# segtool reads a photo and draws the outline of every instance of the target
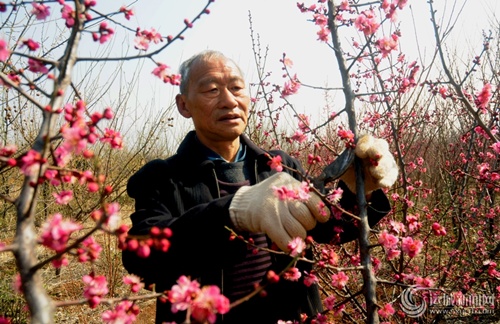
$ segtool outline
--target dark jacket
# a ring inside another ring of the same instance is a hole
[[[182,274],[198,280],[203,285],[216,285],[224,289],[223,269],[244,256],[247,247],[241,240],[230,240],[230,233],[224,226],[231,226],[229,208],[233,195],[221,197],[219,190],[213,162],[207,159],[204,149],[196,137],[194,132],[190,132],[183,141],[175,155],[165,160],[155,160],[148,163],[130,178],[127,188],[129,196],[135,199],[135,212],[131,215],[132,225],[129,234],[147,234],[152,226],[168,227],[172,230],[171,245],[167,253],[152,250],[150,258],[143,259],[128,251],[123,251],[123,264],[128,271],[141,277],[147,286],[154,283],[156,292],[170,289]],[[287,320],[298,320],[301,312],[313,315],[322,309],[317,287],[306,288],[303,283],[281,280],[276,284],[270,285],[267,291],[267,297],[257,297],[231,310],[223,319],[223,323],[276,323],[278,319]],[[280,150],[267,152],[258,147],[243,135],[240,140],[247,146],[246,159],[252,164],[254,171],[250,175],[250,183],[255,184],[275,173],[268,165],[269,156],[281,155],[283,164],[295,169],[302,170],[298,161]],[[311,232],[316,241],[328,243],[332,238],[334,226],[343,226],[341,243],[357,238],[356,226],[351,222],[341,222],[333,220],[319,225]],[[375,225],[390,209],[387,198],[380,190],[372,194],[372,207],[368,211],[371,226]],[[165,304],[157,302],[157,323],[164,321],[182,321],[182,316],[170,314],[170,303]],[[290,261],[288,256],[273,256],[273,269],[277,272],[285,268]],[[355,198],[346,188],[341,204],[346,209],[353,207]],[[306,264],[301,268],[307,270],[310,266]]]

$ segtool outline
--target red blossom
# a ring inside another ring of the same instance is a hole
[[[331,277],[332,283],[333,286],[339,289],[343,289],[347,283],[349,279],[349,277],[342,271],[332,275]]]
[[[48,69],[44,64],[44,63],[38,60],[31,58],[29,58],[28,61],[28,70],[35,73],[40,73],[44,74],[48,73]]]
[[[140,278],[134,275],[128,275],[123,277],[123,281],[126,285],[130,285],[131,292],[135,293],[140,291],[144,286],[144,283],[142,283]]]
[[[33,14],[34,14],[37,20],[45,20],[50,14],[50,7],[49,7],[42,3],[33,2],[32,4],[33,8],[31,12]]]
[[[374,34],[379,27],[380,25],[378,21],[376,19],[373,10],[365,10],[355,19],[354,24],[356,28],[360,31],[361,31],[367,36]]]
[[[122,6],[119,11],[123,13],[124,13],[126,19],[129,20],[130,20],[131,16],[135,15],[134,14],[133,9],[128,9],[127,7],[123,6]]]
[[[94,42],[95,41],[99,41],[100,45],[106,42],[111,38],[114,33],[114,29],[110,27],[109,28],[106,21],[100,23],[99,29],[98,33],[94,33],[92,34]]]
[[[402,250],[411,258],[415,257],[418,253],[419,254],[423,246],[423,242],[419,240],[415,239],[415,241],[411,236],[410,238],[409,236],[402,239]]]
[[[191,308],[191,316],[196,320],[200,322],[204,322],[215,323],[217,314],[223,314],[228,313],[230,304],[229,299],[220,293],[219,287],[215,286],[205,286],[200,290],[195,298],[192,303]]]
[[[378,314],[382,317],[386,317],[386,318],[390,317],[395,313],[395,309],[393,308],[392,304],[388,303],[389,304],[386,304],[381,308],[378,310]]]
[[[2,39],[0,39],[0,61],[4,62],[8,59],[10,55],[10,51],[8,48],[6,41]]]
[[[139,307],[131,301],[127,300],[122,300],[124,301],[119,302],[113,310],[109,310],[105,311],[102,315],[102,319],[104,323],[111,324],[131,324],[136,321],[136,317],[139,313]]]
[[[438,223],[436,222],[435,221],[432,225],[432,229],[435,235],[438,236],[445,236],[447,233],[445,228]]]
[[[295,267],[290,267],[283,275],[283,279],[290,281],[298,281],[301,277],[302,275],[300,271]]]
[[[306,244],[304,240],[302,238],[298,237],[296,237],[289,242],[287,246],[290,250],[290,254],[292,257],[296,257],[302,255],[306,248]]]
[[[40,241],[41,244],[57,252],[63,251],[66,247],[72,233],[81,229],[82,225],[74,222],[70,220],[63,220],[62,214],[56,213],[42,226]]]
[[[92,261],[90,262],[96,261],[99,257],[101,250],[102,252],[102,247],[96,242],[94,238],[90,236],[83,241],[81,245],[77,250],[78,257],[78,261],[84,263],[82,262]]]
[[[123,148],[123,144],[122,139],[120,132],[118,132],[108,128],[105,128],[105,132],[101,138],[100,139],[101,142],[108,143],[110,144],[112,148],[116,149],[120,149]]]
[[[271,157],[271,160],[267,162],[267,166],[268,164],[272,170],[276,170],[278,172],[282,172],[283,170],[282,162],[282,158],[280,155],[276,155],[278,156]]]
[[[290,80],[284,83],[283,89],[281,93],[281,94],[283,98],[297,93],[301,85],[299,81],[298,80],[296,75],[294,75],[294,77]]]
[[[169,83],[172,85],[180,85],[180,81],[181,79],[180,75],[176,74],[169,74],[169,70],[168,72],[169,67],[165,64],[161,63],[159,63],[157,67],[153,70],[152,74],[158,77],[165,83]]]
[[[109,292],[108,288],[108,284],[105,276],[97,276],[93,273],[83,276],[82,281],[84,282],[85,286],[83,294],[87,300],[91,308],[94,308],[98,306],[103,296]]]
[[[136,32],[136,36],[134,40],[136,50],[137,49],[142,50],[147,50],[149,47],[149,45],[152,41],[155,45],[156,44],[163,41],[161,34],[157,32],[153,27],[149,30],[141,30],[138,28]]]
[[[22,46],[27,46],[30,51],[34,51],[40,48],[40,44],[32,39],[22,40]]]
[[[70,28],[74,26],[75,22],[75,18],[76,14],[74,10],[70,5],[64,4],[63,3],[63,7],[61,11],[62,15],[62,17],[65,21],[65,23],[66,27]]]
[[[485,113],[492,95],[491,89],[491,85],[490,83],[486,83],[481,91],[477,96],[476,100],[476,104],[481,112]]]

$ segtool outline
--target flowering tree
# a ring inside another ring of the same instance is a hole
[[[317,317],[318,322],[344,317],[349,320],[375,323],[386,320],[402,322],[415,315],[401,300],[407,288],[417,289],[428,302],[443,292],[458,300],[466,293],[498,299],[498,276],[496,259],[499,251],[496,232],[498,207],[495,203],[498,187],[498,95],[498,79],[495,73],[499,55],[491,52],[494,36],[486,34],[479,50],[465,66],[449,65],[457,60],[446,57],[447,44],[444,40],[450,33],[456,16],[449,17],[449,22],[436,18],[441,12],[429,1],[429,15],[435,34],[435,47],[439,65],[434,59],[423,74],[420,67],[425,63],[399,50],[399,42],[405,36],[398,24],[398,14],[406,9],[409,2],[400,0],[385,1],[322,1],[296,4],[318,28],[317,39],[333,50],[332,63],[338,68],[341,86],[329,88],[314,86],[301,82],[300,75],[293,73],[292,59],[286,55],[282,57],[284,84],[270,83],[270,74],[264,70],[265,55],[261,51],[257,37],[253,37],[260,79],[256,86],[256,105],[254,139],[271,146],[285,148],[300,158],[308,168],[309,175],[314,176],[346,147],[351,147],[360,134],[371,133],[388,140],[398,161],[401,174],[397,186],[386,192],[393,201],[393,211],[374,229],[367,227],[363,213],[365,201],[363,195],[358,195],[359,210],[353,216],[360,228],[360,237],[355,244],[340,247],[313,245],[317,257],[315,273],[306,275],[321,283],[328,317]],[[295,111],[292,97],[303,87],[312,87],[322,91],[342,91],[342,108],[333,112],[327,95],[326,114],[312,121],[311,117]],[[297,118],[297,128],[293,133],[279,128],[280,119],[288,110]],[[418,313],[424,322],[440,321],[446,314]],[[476,306],[488,314],[495,314],[494,303]],[[324,196],[335,209],[338,193],[333,192]]]
[[[11,252],[15,257],[18,273],[15,278],[15,287],[26,299],[32,323],[53,323],[55,307],[87,303],[92,309],[104,301],[116,307],[101,315],[105,322],[132,322],[139,311],[133,297],[105,299],[109,291],[108,278],[93,271],[83,277],[83,299],[76,301],[54,301],[45,288],[40,272],[50,264],[57,269],[68,265],[68,258],[73,257],[82,263],[94,263],[103,249],[95,237],[100,232],[117,237],[121,247],[127,246],[125,240],[128,226],[120,225],[119,204],[112,200],[120,196],[112,185],[115,180],[107,177],[92,165],[98,165],[103,158],[94,152],[102,153],[107,150],[106,145],[115,150],[123,148],[122,135],[104,123],[115,124],[113,110],[109,107],[98,110],[91,108],[78,87],[80,80],[74,78],[79,64],[90,71],[91,65],[99,62],[124,61],[147,59],[153,62],[152,74],[164,82],[173,85],[179,85],[179,75],[171,73],[167,65],[154,59],[157,54],[163,51],[172,43],[184,37],[183,33],[205,14],[209,13],[210,0],[191,21],[184,19],[185,27],[174,36],[163,36],[154,29],[129,28],[126,23],[135,14],[132,8],[124,6],[103,14],[97,1],[17,1],[10,3],[0,2],[0,11],[5,18],[0,28],[5,34],[0,40],[0,84],[3,89],[2,103],[6,108],[5,121],[2,125],[2,142],[0,146],[0,168],[6,181],[2,186],[1,199],[15,208],[16,222],[14,239],[0,243],[0,253]],[[123,33],[131,34],[137,51],[135,55],[112,57],[111,55],[88,57],[81,56],[80,45],[84,42],[104,46],[116,35],[117,28]],[[151,235],[146,242],[134,240],[128,246],[129,250],[138,241],[137,252],[146,255],[149,245],[168,250],[168,230]],[[138,278],[127,276],[123,280],[133,294],[142,288]],[[47,216],[47,205],[40,203],[50,199],[47,192],[59,210],[74,211],[65,215],[61,211]],[[78,199],[75,195],[83,195],[93,202],[88,206],[79,200],[77,210],[70,204]],[[200,299],[215,294],[199,290]],[[14,181],[16,171],[22,175],[22,182]],[[39,124],[28,132],[24,126],[33,125],[36,120]],[[39,245],[52,252],[40,252]],[[54,35],[54,39],[47,39],[46,33]],[[82,223],[90,217],[93,224]],[[9,213],[10,207],[4,205],[4,212]],[[24,137],[18,136],[22,128]],[[154,293],[150,298],[162,295]],[[2,317],[0,322],[9,322]],[[198,310],[197,317],[203,316]],[[26,124],[26,118],[32,122]]]

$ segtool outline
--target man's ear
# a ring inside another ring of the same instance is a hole
[[[183,117],[187,118],[191,118],[192,116],[186,104],[185,95],[181,94],[177,94],[176,97],[176,105],[179,112]]]

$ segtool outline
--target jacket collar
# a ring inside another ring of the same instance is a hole
[[[185,137],[179,146],[177,153],[178,155],[183,156],[186,160],[186,162],[195,165],[201,165],[212,164],[212,161],[209,160],[206,152],[207,148],[198,140],[197,140],[195,131],[190,131]],[[242,134],[240,137],[240,142],[247,147],[246,153],[248,158],[253,158],[255,159],[262,155],[267,154],[267,152],[259,147],[249,139],[246,135]]]

